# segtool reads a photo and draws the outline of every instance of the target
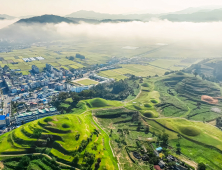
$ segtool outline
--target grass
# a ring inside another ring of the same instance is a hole
[[[121,64],[122,68],[110,70],[105,71],[101,71],[99,74],[102,76],[111,77],[109,78],[114,78],[114,79],[118,77],[119,76],[124,76],[126,74],[133,74],[133,75],[145,77],[150,76],[155,76],[156,74],[158,75],[162,75],[168,70],[166,70],[159,68],[154,67],[150,65],[145,66],[137,64]]]
[[[185,120],[187,119],[175,118],[164,118],[160,119],[157,119],[157,121],[163,125],[180,133],[194,140],[216,147],[221,150],[222,150],[222,131],[215,127],[207,123],[193,121]]]
[[[157,105],[160,110],[162,110],[161,114],[168,117],[184,117],[193,120],[203,121],[205,119],[206,121],[217,118],[219,115],[211,110],[212,105],[201,101],[201,96],[206,95],[214,97],[220,96],[221,94],[220,88],[211,82],[201,80],[200,78],[196,78],[192,75],[186,74],[180,74],[170,74],[169,76],[161,77],[156,80],[154,84],[156,89],[160,94],[161,103]],[[222,108],[222,104],[219,104],[215,107]],[[202,103],[199,109],[197,103]]]
[[[143,114],[144,114],[149,117],[154,117],[158,117],[159,115],[158,111],[155,109],[155,105],[160,102],[159,96],[160,98],[159,92],[154,90],[154,83],[153,79],[152,81],[148,79],[144,78],[143,81],[144,81],[143,84],[146,83],[148,84],[148,87],[141,86],[141,91],[138,97],[135,99],[127,103],[125,107],[131,110],[137,110]],[[151,102],[154,101],[156,102]],[[149,116],[148,115],[149,112]]]
[[[143,115],[148,118],[155,118],[156,116],[153,112],[149,111],[148,112],[144,112]]]
[[[185,135],[190,136],[196,136],[200,135],[201,131],[197,128],[192,126],[188,126],[182,125],[179,127],[180,132]]]
[[[90,79],[85,79],[83,80],[77,81],[77,83],[84,85],[89,85],[93,84],[94,86],[94,84],[98,84],[98,82]]]
[[[31,148],[35,146],[34,143],[38,140],[34,138],[30,138],[20,130],[24,127],[30,127],[28,131],[31,131],[37,127],[41,129],[47,131],[43,134],[51,134],[62,137],[62,140],[55,140],[52,146],[52,151],[51,149],[50,155],[51,155],[62,161],[71,163],[73,159],[72,152],[78,149],[80,145],[82,140],[86,140],[94,131],[97,127],[91,123],[92,119],[89,112],[83,115],[77,115],[73,114],[69,115],[59,115],[47,118],[37,120],[26,124],[16,129],[9,133],[4,134],[0,138],[0,152],[6,152],[10,150],[14,150],[19,152],[19,148]],[[100,157],[102,161],[101,164],[104,168],[111,169],[116,169],[116,162],[114,158],[110,153],[108,141],[110,139],[104,135],[102,131],[98,136],[92,134],[92,140],[80,154],[79,164],[83,163],[82,161],[83,155],[85,151],[95,154],[95,161]],[[14,141],[15,145],[11,142],[9,142],[8,138],[13,132],[12,138]],[[49,128],[45,129],[46,126],[55,129],[59,130],[56,134],[54,129],[52,132]],[[74,139],[76,134],[81,134],[78,140]],[[97,150],[92,150],[92,147],[95,143],[97,146]],[[61,132],[67,129],[70,130],[68,133],[63,133]],[[104,142],[108,144],[104,145]],[[16,146],[16,148],[13,147]]]
[[[119,101],[111,100],[107,100],[100,98],[96,98],[92,99],[84,100],[83,103],[84,101],[86,105],[89,110],[91,110],[101,108],[105,108],[116,107],[123,106],[123,103]]]
[[[72,103],[73,101],[73,99],[72,98],[68,98],[64,101],[67,103]]]
[[[209,168],[206,169],[216,169],[220,170],[222,169],[221,165],[222,161],[222,157],[221,153],[217,151],[210,148],[205,147],[202,145],[195,143],[184,138],[178,139],[177,134],[164,128],[165,127],[161,126],[154,121],[150,120],[147,120],[147,124],[148,123],[150,127],[150,131],[153,133],[154,132],[157,134],[161,134],[164,132],[168,134],[169,136],[169,145],[173,147],[176,151],[177,145],[179,143],[180,143],[181,149],[181,153],[192,160],[193,160],[198,163],[203,162],[207,164]],[[178,129],[174,129],[172,130],[176,130],[180,133],[179,128],[182,124],[189,126],[191,124],[178,121],[177,124],[179,124]],[[188,137],[192,139],[197,139],[203,134],[199,134],[201,135],[195,137],[189,136]],[[204,141],[206,142],[211,142],[216,139],[210,139]],[[167,127],[173,128],[171,127],[169,123],[163,123],[163,125],[168,125]],[[180,156],[173,152],[172,154],[176,156]],[[205,130],[209,128],[207,124],[205,128]],[[217,131],[216,128],[212,126],[211,128],[215,128],[215,129],[218,133],[218,129]],[[202,126],[201,133],[205,133],[203,131],[202,132],[203,128]],[[162,120],[166,120],[162,119],[158,122],[163,122]],[[170,120],[171,119],[166,119],[168,120]],[[188,122],[192,123],[191,121]],[[167,122],[167,121],[163,121],[165,122]],[[175,121],[176,122],[177,118]]]
[[[138,136],[141,141],[145,140],[153,135],[149,134],[145,134],[143,130],[139,131],[136,130],[137,126],[128,126],[132,124],[130,120],[132,119],[132,114],[128,114],[128,116],[124,117],[122,115],[130,112],[132,112],[128,110],[123,108],[116,108],[118,109],[113,109],[99,110],[95,112],[95,114],[97,118],[93,120],[97,120],[99,124],[110,137],[110,142],[114,152],[119,162],[121,169],[125,169],[129,170],[136,169],[147,169],[149,170],[149,165],[145,165],[139,161],[138,164],[134,164],[130,159],[128,155],[126,150],[126,146],[131,146],[136,148],[137,147],[136,142],[138,140]],[[118,129],[128,129],[130,133],[123,133],[123,136],[119,131],[118,133]],[[122,141],[123,139],[126,143],[127,144],[123,144],[119,141]],[[109,118],[107,117],[101,118],[101,116],[109,116]],[[149,147],[145,144],[144,145],[145,147]],[[111,132],[111,128],[112,130],[112,135]]]
[[[61,103],[59,107],[64,108],[69,108],[70,106],[70,105],[65,103]]]
[[[108,102],[107,104],[106,100],[98,98],[94,99],[91,99],[89,102],[89,103],[92,108],[97,107],[104,107],[108,106]]]

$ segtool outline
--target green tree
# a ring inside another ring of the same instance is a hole
[[[168,143],[169,135],[167,133],[163,133],[163,136],[162,134],[161,139],[166,146]]]
[[[195,77],[199,74],[195,71],[193,74],[195,75]]]
[[[206,170],[206,165],[202,162],[200,163],[198,163],[198,167],[197,170]]]
[[[148,134],[149,132],[149,128],[148,124],[145,128],[145,134]]]
[[[27,156],[23,156],[18,165],[18,169],[26,169],[24,168],[28,166],[30,162],[30,158]]]

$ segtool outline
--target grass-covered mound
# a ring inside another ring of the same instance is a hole
[[[118,107],[123,105],[123,103],[119,101],[111,100],[107,100],[100,98],[96,98],[87,100],[84,101],[87,106],[92,109],[94,109],[104,107]]]
[[[190,126],[180,126],[179,129],[182,133],[188,136],[198,136],[201,132],[198,128]]]
[[[154,118],[155,116],[155,114],[154,113],[149,111],[150,112],[147,112],[143,113],[144,116],[148,118]]]
[[[103,107],[108,106],[108,104],[105,99],[97,98],[89,100],[89,103],[91,107]]]
[[[101,158],[100,167],[104,169],[110,169],[114,170],[116,165],[115,160],[110,149],[108,141],[108,137],[93,124],[91,119],[90,114],[85,113],[84,115],[77,115],[73,114],[59,115],[41,119],[25,124],[14,130],[1,136],[0,137],[0,154],[8,154],[33,153],[37,153],[42,152],[56,158],[60,162],[79,168],[79,169],[83,167],[93,169],[95,168],[95,164],[99,158],[100,160]]]

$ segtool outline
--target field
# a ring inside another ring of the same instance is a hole
[[[181,73],[180,72],[175,74],[171,74],[163,78],[158,78],[155,82],[155,90],[160,93],[160,97],[161,103],[156,106],[161,110],[163,115],[169,117],[184,117],[191,120],[208,121],[214,119],[222,115],[216,112],[211,109],[215,107],[221,110],[222,106],[221,103],[215,105],[205,102],[201,100],[201,95],[205,95],[213,97],[220,97],[221,93],[220,89],[216,84],[199,78],[192,75]]]
[[[146,46],[141,46],[135,49],[127,49],[122,47],[126,46],[138,46],[134,44],[129,44],[129,42],[102,42],[98,41],[92,42],[80,41],[76,41],[71,43],[69,42],[57,42],[57,44],[44,46],[32,46],[29,48],[14,50],[10,52],[4,53],[0,53],[0,57],[1,59],[0,64],[2,68],[4,65],[8,65],[12,69],[21,69],[21,71],[27,71],[23,73],[26,73],[30,70],[32,65],[36,65],[42,70],[46,63],[50,64],[57,68],[61,67],[65,69],[69,69],[73,68],[76,69],[86,67],[90,65],[103,64],[109,61],[114,57],[119,58],[129,58],[136,57],[135,62],[133,60],[133,64],[123,64],[121,69],[104,71],[99,74],[102,76],[111,77],[118,80],[126,78],[123,74],[133,74],[139,76],[147,76],[162,75],[168,70],[180,70],[189,66],[201,60],[200,55],[207,54],[202,51],[184,49],[180,47],[173,45],[161,47],[161,49],[159,45],[151,43],[147,43]],[[38,57],[36,56],[41,56],[46,59],[44,60],[30,62],[24,62],[22,58]],[[87,58],[83,59],[76,58],[72,61],[67,59],[67,57],[74,56],[78,53],[83,55]],[[178,48],[181,50],[179,51],[174,49]],[[136,61],[141,61],[137,64],[134,64],[138,62]]]
[[[145,147],[149,147],[149,145],[144,145],[148,143],[147,138],[152,143],[154,147],[159,147],[155,142],[160,134],[167,133],[169,136],[169,150],[170,154],[174,155],[182,160],[190,162],[196,167],[196,162],[205,162],[207,165],[207,169],[222,169],[221,164],[222,156],[218,150],[210,147],[211,146],[215,147],[216,146],[221,150],[221,138],[222,132],[216,128],[210,125],[199,122],[189,121],[185,119],[162,118],[160,119],[139,119],[142,123],[142,128],[138,131],[138,126],[136,121],[133,121],[135,112],[127,110],[123,108],[111,108],[113,109],[99,110],[94,111],[94,115],[99,123],[104,129],[111,137],[111,143],[114,149],[114,150],[122,169],[134,169],[140,167],[140,169],[149,169],[149,164],[145,166],[144,162],[137,160],[139,164],[134,164],[135,159],[126,148],[133,148],[132,152],[133,151],[137,150],[137,146],[136,141],[142,142]],[[177,143],[180,143],[181,154],[176,153]],[[145,129],[148,124],[149,128],[149,133],[145,133]],[[123,129],[124,134],[122,137],[119,129]],[[183,136],[178,139],[178,133],[179,133]],[[172,131],[168,130],[167,128],[174,130]],[[125,130],[130,131],[126,133]],[[193,164],[191,160],[195,161]],[[209,144],[209,147],[205,146]]]
[[[75,165],[76,167],[83,166],[85,160],[84,157],[85,157],[84,152],[86,151],[95,155],[93,162],[90,166],[95,167],[95,162],[99,157],[102,160],[100,166],[107,169],[116,169],[116,164],[115,160],[112,156],[112,153],[109,147],[108,140],[106,136],[93,124],[91,118],[90,113],[86,113],[83,115],[63,115],[50,117],[37,120],[33,122],[28,123],[0,137],[1,145],[0,150],[1,154],[15,154],[22,153],[39,152],[35,148],[43,149],[46,148],[51,148],[48,156],[54,157],[60,162],[70,165]],[[78,162],[73,162],[76,154],[78,154]],[[38,129],[42,133],[38,136],[35,130]],[[50,137],[50,140],[46,139]]]
[[[125,74],[131,74],[136,76],[140,76],[144,77],[151,76],[159,75],[160,76],[164,74],[168,70],[156,67],[150,65],[142,66],[144,65],[134,64],[121,64],[122,68],[110,70],[105,71],[101,71],[99,74],[99,75],[111,78],[117,79],[117,80],[126,78]]]
[[[158,111],[156,110],[155,105],[159,103],[160,101],[159,96],[160,98],[159,92],[154,90],[154,85],[152,81],[148,79],[144,79],[142,84],[141,87],[141,91],[137,98],[127,103],[125,107],[131,110],[137,110],[145,116],[151,118],[158,117],[159,115]]]
[[[98,82],[90,79],[85,79],[76,81],[78,83],[84,85],[91,85],[94,84],[92,85],[96,84],[94,85],[98,84]]]
[[[152,134],[146,134],[145,135],[144,130],[138,131],[136,130],[137,126],[135,121],[135,126],[128,126],[132,124],[131,121],[132,117],[135,112],[127,110],[128,109],[122,108],[111,108],[113,109],[106,110],[102,110],[94,111],[95,119],[99,124],[103,127],[107,134],[109,134],[111,138],[111,144],[114,149],[114,152],[118,160],[121,169],[126,169],[128,170],[140,168],[141,169],[150,169],[150,165],[140,160],[140,161],[136,160],[132,155],[132,152],[138,150],[136,142],[138,138],[141,140],[141,144],[148,149],[151,147],[146,143],[148,142],[142,142],[145,141],[148,137],[152,138]],[[138,164],[135,164],[134,161],[138,161]]]
[[[207,147],[203,144],[201,144],[191,141],[190,139],[194,138],[192,137],[187,138],[181,137],[183,138],[178,138],[177,133],[168,130],[168,129],[164,128],[164,125],[167,124],[172,128],[172,124],[167,122],[168,119],[161,119],[162,126],[154,121],[152,120],[146,120],[150,127],[151,127],[150,131],[155,133],[156,134],[161,134],[164,132],[168,134],[169,136],[169,146],[173,147],[170,149],[173,153],[171,154],[178,156],[179,156],[183,159],[192,160],[198,163],[199,162],[203,162],[207,164],[207,170],[216,169],[220,170],[222,169],[221,164],[222,157],[221,153],[214,149]],[[181,155],[176,154],[176,150],[178,142],[180,145],[181,151]],[[181,126],[181,121],[176,121],[179,119],[172,119],[172,121],[176,124],[180,124]],[[187,121],[184,125],[196,124],[196,122]],[[214,138],[212,138],[210,134],[208,137],[209,139],[210,137],[210,141],[214,142],[218,140]],[[210,125],[203,125],[200,129],[207,128],[202,131],[207,131],[208,126]],[[206,142],[210,142],[208,141],[202,141],[203,143]],[[204,134],[206,132],[203,132],[203,136]],[[215,127],[210,127],[213,128]],[[220,134],[222,133],[221,131]],[[199,137],[194,137],[197,138]]]
[[[222,150],[222,131],[215,127],[210,125],[207,123],[197,122],[193,121],[189,121],[185,119],[175,118],[172,119],[168,118],[164,118],[155,120],[168,128],[172,129],[177,132],[190,138],[196,141],[198,141],[215,147],[221,150]]]

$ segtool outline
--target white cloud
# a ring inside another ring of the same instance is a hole
[[[222,43],[222,22],[202,23],[178,22],[172,22],[165,20],[166,21],[161,21],[139,22],[137,21],[125,23],[106,23],[95,25],[85,23],[77,24],[71,24],[63,23],[55,25],[56,31],[60,34],[66,37],[80,37],[97,38],[114,39],[119,40],[123,39],[134,40],[140,40],[164,42],[168,43],[177,42],[195,43],[204,44],[204,43],[209,44],[215,44]]]
[[[14,23],[19,20],[17,19],[13,19],[15,20],[0,20],[0,29],[1,29]]]

